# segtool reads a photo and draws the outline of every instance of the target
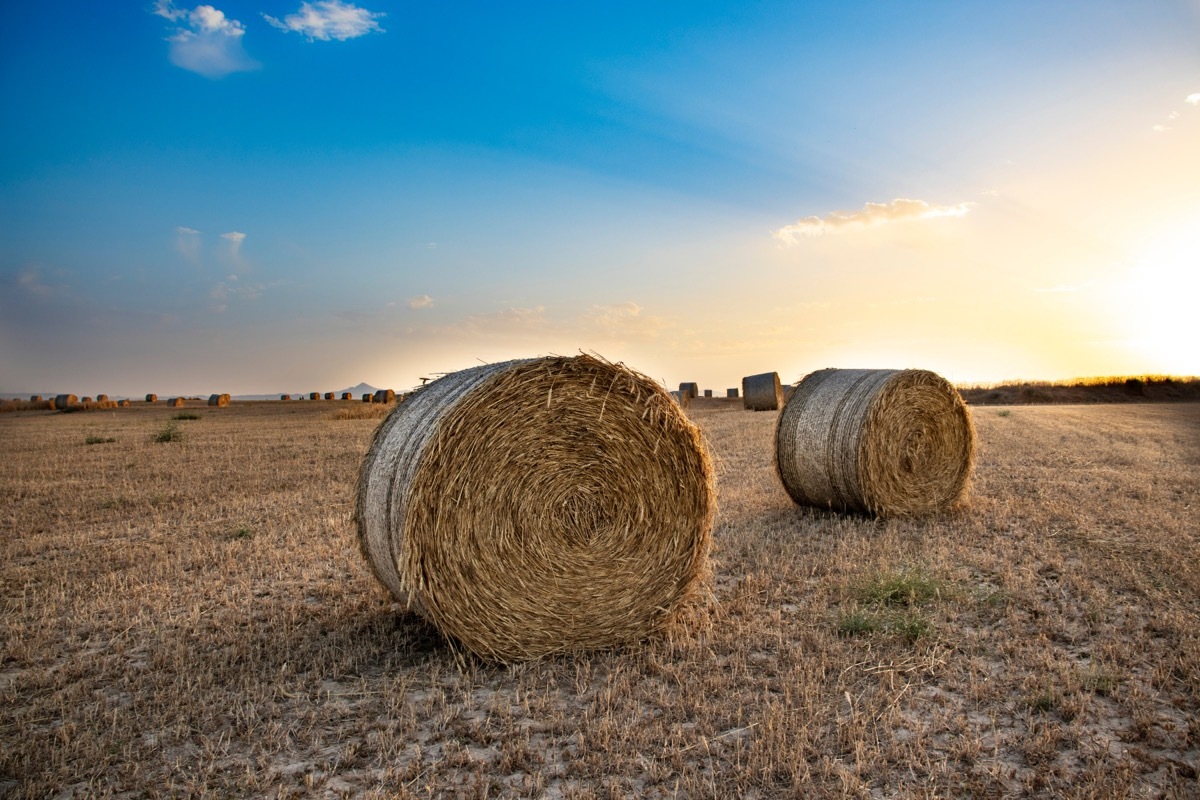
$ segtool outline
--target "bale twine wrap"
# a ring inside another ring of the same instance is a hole
[[[780,379],[777,371],[744,377],[742,381],[743,404],[745,409],[757,411],[768,410],[777,410],[783,406],[783,394]]]
[[[975,438],[969,412],[955,388],[940,375],[924,370],[825,369],[811,374],[799,383],[780,416],[776,431],[776,468],[785,487],[796,503],[838,510],[866,512],[882,516],[920,515],[949,509],[965,499],[971,473]]]
[[[432,622],[441,632],[479,656],[505,662],[601,648],[637,641],[668,626],[705,578],[715,497],[711,463],[700,434],[661,386],[622,365],[583,355],[510,361],[466,369],[432,381],[396,407],[377,430],[359,474],[355,515],[360,545],[375,575],[395,596]]]

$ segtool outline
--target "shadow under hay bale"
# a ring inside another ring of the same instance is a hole
[[[360,470],[355,511],[360,547],[377,578],[397,597],[431,621],[445,635],[482,657],[508,662],[635,642],[670,625],[706,575],[715,498],[711,464],[700,434],[663,389],[641,374],[590,356],[519,360],[477,367],[446,375],[412,394],[380,425]]]
[[[220,407],[225,407],[229,405],[231,399],[229,394],[211,394],[207,402],[209,406]]]
[[[745,409],[754,411],[777,410],[783,405],[783,393],[779,376],[777,371],[744,377],[742,382],[743,405]]]
[[[923,370],[855,370],[827,369],[810,374],[798,384],[779,418],[776,433],[776,469],[787,491],[796,503],[842,511],[855,511],[887,516],[916,515],[948,510],[965,499],[971,473],[975,438],[969,414],[956,389],[938,374]]]

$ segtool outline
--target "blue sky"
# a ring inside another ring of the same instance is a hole
[[[1089,2],[448,4],[255,2],[7,4],[0,47],[0,390],[96,394],[328,391],[363,381],[403,390],[425,376],[491,360],[585,350],[624,362],[671,386],[692,379],[721,393],[745,375],[776,369],[787,382],[821,367],[925,367],[962,382],[1152,372],[1200,374],[1192,317],[1200,286],[1200,2]]]

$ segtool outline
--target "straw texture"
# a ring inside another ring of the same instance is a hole
[[[742,381],[742,391],[744,408],[748,410],[760,411],[767,410],[778,410],[783,404],[783,394],[780,379],[777,371],[744,377]]]
[[[955,388],[939,375],[925,370],[854,370],[828,369],[812,373],[798,384],[779,418],[776,433],[776,467],[787,492],[798,504],[887,516],[921,515],[946,510],[964,501],[971,473],[975,439],[969,413]]]
[[[511,361],[463,370],[433,381],[407,398],[380,425],[360,471],[355,515],[361,548],[376,576],[390,591],[471,652],[497,661],[512,662],[559,652],[583,651],[637,641],[668,625],[705,576],[715,498],[711,464],[699,433],[661,387],[623,366],[583,355]]]

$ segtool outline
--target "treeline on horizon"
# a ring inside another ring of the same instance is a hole
[[[956,387],[965,401],[971,405],[1078,404],[1136,402],[1177,402],[1200,401],[1200,377],[1184,377],[1164,375],[1140,375],[1136,376],[1097,376],[1058,381],[1006,381],[994,384],[961,385]]]

